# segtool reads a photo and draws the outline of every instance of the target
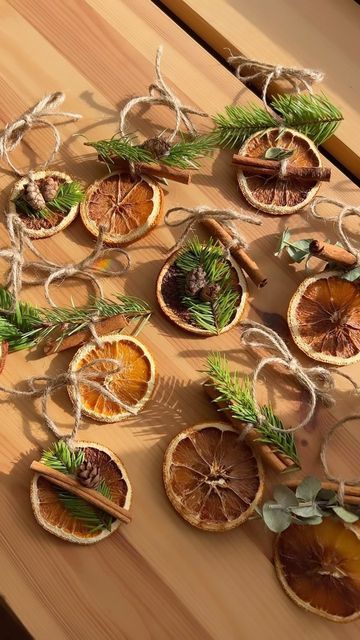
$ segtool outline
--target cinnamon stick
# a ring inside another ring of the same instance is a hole
[[[184,184],[190,184],[192,175],[190,171],[164,165],[157,163],[135,163],[134,168],[136,173],[142,173],[154,176],[155,177],[164,178]],[[128,171],[129,169],[129,165],[128,161],[117,157],[111,157],[108,163],[116,169]],[[97,157],[100,162],[104,162],[104,159],[100,156]]]
[[[292,467],[296,468],[295,464],[291,459],[272,450],[270,446],[258,441],[260,435],[258,430],[254,427],[246,433],[245,441],[252,445],[255,445],[264,463],[268,464],[272,469],[278,473],[289,471]],[[217,400],[218,392],[209,379],[203,385],[204,390],[208,397],[213,401],[215,401],[222,414],[223,414],[236,430],[241,431],[248,426],[248,423],[234,419],[231,413],[222,402]]]
[[[89,328],[87,328],[71,335],[67,336],[62,340],[60,335],[58,339],[54,338],[47,340],[44,344],[43,349],[44,355],[47,355],[81,345],[92,339],[92,335]],[[119,314],[96,322],[96,333],[100,336],[109,334],[117,330],[121,330],[127,326],[128,322],[124,316]]]
[[[260,158],[256,158],[234,154],[232,158],[232,164],[243,170],[248,174],[255,175],[275,177],[279,174],[281,167],[281,162],[276,160],[269,160]],[[330,182],[331,172],[330,168],[324,167],[300,167],[289,162],[285,165],[284,178],[294,178],[306,181],[323,181]]]
[[[37,461],[33,461],[30,466],[31,469],[45,477],[51,483],[62,488],[83,499],[117,519],[127,524],[131,522],[132,518],[130,511],[121,507],[101,494],[100,492],[83,486],[73,478]]]
[[[344,502],[348,504],[356,505],[360,505],[360,487],[345,485],[344,492]],[[337,492],[338,488],[338,484],[335,482],[325,481],[321,483],[321,488],[323,489]],[[296,489],[300,484],[301,480],[288,480],[284,485],[292,489]]]
[[[232,246],[233,240],[229,232],[224,229],[217,221],[211,218],[202,219],[202,224],[209,230],[212,235],[218,238],[225,247],[230,249],[230,253],[235,259],[241,268],[247,273],[250,278],[258,288],[262,288],[267,284],[267,280],[261,272],[258,266],[252,258],[240,247]]]
[[[329,263],[333,262],[341,266],[349,268],[355,266],[357,261],[354,255],[342,247],[314,239],[310,244],[309,249],[311,254]]]

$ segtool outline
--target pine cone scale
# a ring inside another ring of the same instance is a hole
[[[160,138],[154,137],[156,138],[151,138],[147,140],[139,146],[145,150],[149,152],[155,159],[159,159],[164,156],[168,155],[171,148],[171,145],[165,140]]]
[[[198,295],[203,288],[204,288],[207,283],[207,277],[204,268],[200,265],[188,273],[186,279],[186,291],[189,295],[194,296]]]
[[[100,470],[98,466],[94,464],[89,461],[84,461],[79,467],[77,471],[77,478],[80,483],[88,488],[92,488],[96,489],[100,482]]]
[[[58,181],[51,176],[47,176],[42,182],[40,188],[41,193],[46,203],[52,200],[56,197],[58,191],[59,185]]]

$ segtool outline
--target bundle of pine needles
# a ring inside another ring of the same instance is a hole
[[[55,213],[65,216],[72,207],[80,203],[84,197],[84,192],[80,184],[75,181],[70,182],[64,182],[59,187],[55,198],[47,202],[45,208],[37,211],[31,207],[21,194],[13,201],[18,211],[23,214],[30,217],[47,218]]]

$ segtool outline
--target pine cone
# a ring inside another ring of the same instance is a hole
[[[207,302],[213,302],[218,298],[221,288],[219,284],[207,284],[201,289],[200,293],[200,297],[202,301]]]
[[[39,211],[45,208],[45,201],[43,196],[38,185],[35,181],[30,181],[24,188],[23,196],[26,201],[34,211]]]
[[[140,147],[149,152],[154,158],[159,159],[164,156],[168,155],[171,148],[171,146],[166,140],[157,137],[146,140]]]
[[[204,268],[200,265],[187,274],[186,281],[186,291],[189,295],[194,296],[198,295],[200,291],[204,288],[207,283],[206,274]]]
[[[59,185],[58,181],[51,176],[47,176],[42,182],[40,188],[41,193],[46,203],[52,200],[56,197],[58,191]]]
[[[99,485],[100,479],[100,471],[98,466],[90,462],[85,460],[80,466],[77,471],[77,478],[80,483],[89,488],[95,488]]]

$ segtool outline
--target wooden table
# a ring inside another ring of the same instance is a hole
[[[314,91],[322,91],[342,110],[344,121],[335,134],[324,146],[330,154],[351,171],[355,176],[360,177],[360,134],[358,124],[358,107],[360,100],[360,79],[358,71],[358,62],[360,58],[360,8],[356,0],[304,0],[297,2],[290,0],[278,0],[271,2],[262,0],[163,0],[164,4],[188,26],[223,57],[227,59],[230,49],[235,55],[238,51],[249,57],[275,64],[321,69],[326,73],[323,83],[314,87]]]
[[[255,357],[239,348],[239,330],[206,340],[193,337],[171,326],[155,307],[155,281],[165,256],[163,250],[172,244],[174,236],[161,222],[155,231],[129,249],[134,265],[128,277],[103,281],[107,295],[120,291],[146,298],[155,308],[154,317],[141,336],[153,353],[158,367],[158,386],[152,402],[136,421],[113,425],[85,424],[82,437],[106,444],[125,461],[134,489],[134,522],[98,545],[87,548],[68,544],[46,533],[36,523],[29,503],[30,463],[51,440],[41,423],[37,407],[29,402],[13,402],[3,395],[1,404],[0,497],[0,594],[36,640],[233,640],[253,638],[311,640],[355,640],[359,634],[359,621],[341,628],[297,609],[283,593],[275,577],[271,559],[272,536],[259,521],[222,535],[203,534],[187,525],[175,513],[164,495],[161,472],[163,453],[172,436],[187,425],[216,418],[200,387],[206,353],[220,349],[228,355],[233,367],[245,373],[254,367]],[[62,89],[67,92],[66,109],[83,113],[82,121],[61,126],[64,143],[57,165],[88,184],[104,172],[74,133],[85,133],[91,140],[111,135],[116,131],[118,107],[128,96],[144,93],[153,76],[153,62],[158,43],[164,43],[163,74],[183,100],[215,113],[240,94],[237,80],[150,1],[100,0],[12,0],[1,3],[0,44],[0,119],[4,125],[47,92]],[[271,280],[267,288],[257,292],[252,285],[248,315],[283,329],[288,300],[303,276],[302,267],[295,269],[273,256],[277,236],[287,224],[303,237],[310,235],[305,213],[283,220],[271,217],[263,219],[263,226],[245,228],[251,251]],[[238,194],[227,151],[205,163],[191,186],[170,184],[165,206],[204,204],[246,208]],[[300,435],[299,448],[305,471],[316,468],[320,435],[340,416],[349,412],[349,386],[339,384],[334,410],[318,410],[311,428]],[[66,368],[72,354],[67,352],[42,359],[24,352],[9,356],[0,383],[13,386],[32,375],[53,374]],[[78,220],[69,229],[51,239],[39,241],[39,248],[58,261],[83,258],[94,243]],[[340,472],[356,473],[360,433],[344,429],[337,439],[332,461]],[[271,370],[266,378],[274,407],[290,425],[305,398],[295,390],[291,402]],[[21,167],[45,157],[51,140],[47,130],[33,131],[15,157]],[[333,167],[332,183],[321,192],[355,203],[357,195],[353,184]],[[167,125],[172,121],[163,108],[159,108],[134,121],[134,126],[149,134],[151,121]],[[65,394],[52,404],[53,415],[66,429],[71,425],[71,406]],[[86,291],[74,283],[55,290],[58,303],[66,304],[72,294],[80,304]],[[3,164],[0,181],[3,208],[13,179]],[[42,290],[30,288],[23,292],[24,299],[44,305]],[[243,88],[238,100],[246,102],[251,94]],[[359,366],[347,367],[347,373],[359,376]],[[4,229],[0,230],[2,247],[8,243]],[[329,236],[329,230],[321,228],[322,235]]]

